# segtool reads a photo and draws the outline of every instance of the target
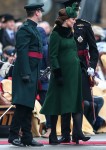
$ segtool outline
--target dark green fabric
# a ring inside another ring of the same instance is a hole
[[[69,18],[76,18],[77,16],[77,5],[78,4],[74,3],[73,2],[72,7],[66,7],[66,12]]]
[[[33,108],[34,107],[36,92],[37,92],[37,88],[39,73],[40,64],[41,60],[37,58],[33,58],[28,56],[28,52],[30,51],[37,52],[42,52],[42,47],[41,38],[39,32],[38,32],[36,27],[37,25],[36,23],[28,19],[18,31],[16,37],[16,41],[17,57],[13,71],[12,84],[12,96],[13,104],[19,104]],[[27,76],[28,74],[30,77],[30,81],[28,82],[24,82],[22,79],[23,76]]]
[[[50,57],[51,69],[53,70],[59,68],[61,68],[63,79],[64,85],[62,86],[58,86],[54,77],[53,73],[53,71],[51,75],[49,87],[44,104],[41,110],[42,115],[43,114],[52,115],[57,115],[72,112],[81,112],[82,110],[82,98],[81,79],[81,71],[79,59],[77,53],[77,48],[76,43],[72,34],[70,29],[63,27],[55,27],[51,35],[50,40]],[[67,32],[68,30],[68,34]]]

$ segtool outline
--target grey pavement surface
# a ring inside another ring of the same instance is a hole
[[[64,145],[62,144],[60,145],[54,145],[56,146],[49,145],[45,145],[41,147],[18,147],[11,145],[0,145],[0,150],[19,150],[17,149],[23,150],[27,149],[28,150],[35,149],[39,150],[37,149],[42,150],[74,150],[72,149],[77,150],[106,150],[106,145],[80,145],[82,144],[78,145],[70,145],[72,144],[68,145]],[[104,134],[98,134],[91,136],[90,142],[91,141],[106,141],[106,133]],[[41,142],[42,141],[48,141],[48,139],[40,138],[36,138],[34,139]],[[1,140],[8,140],[6,139],[0,139]]]

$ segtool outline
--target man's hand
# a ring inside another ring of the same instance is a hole
[[[88,75],[93,77],[94,75],[94,69],[90,67],[87,69],[87,71]]]

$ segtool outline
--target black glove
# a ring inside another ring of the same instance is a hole
[[[30,76],[28,75],[24,76],[23,75],[22,79],[25,83],[30,82]]]
[[[53,70],[53,71],[55,79],[57,83],[57,85],[62,86],[63,86],[63,80],[62,73],[60,68],[56,69]]]

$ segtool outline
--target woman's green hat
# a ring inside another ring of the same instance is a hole
[[[66,7],[66,12],[68,17],[71,18],[76,18],[77,16],[77,6],[75,2],[74,4],[73,2],[72,7]]]

